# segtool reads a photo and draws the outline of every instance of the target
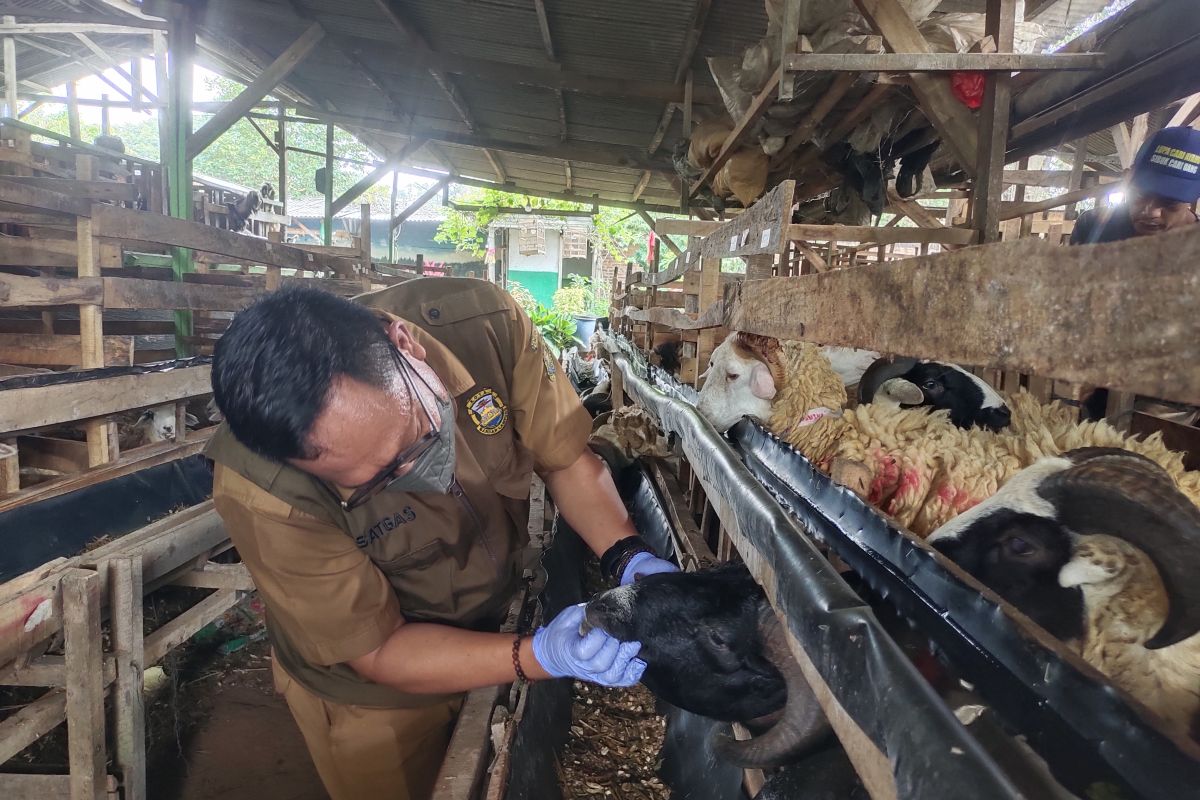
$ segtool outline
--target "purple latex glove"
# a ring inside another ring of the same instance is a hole
[[[641,646],[640,642],[622,642],[595,627],[585,635],[580,635],[580,626],[584,619],[585,604],[581,603],[565,609],[547,625],[538,629],[533,638],[534,656],[546,672],[555,677],[571,677],[611,687],[626,687],[635,685],[640,679],[646,667],[645,662],[636,658]]]
[[[660,573],[678,572],[679,568],[674,564],[658,557],[651,553],[643,552],[634,555],[626,566],[621,576],[620,585],[626,585],[632,582],[638,577]]]

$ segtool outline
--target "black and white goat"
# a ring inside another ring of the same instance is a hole
[[[880,358],[867,369],[859,383],[859,400],[860,404],[889,400],[905,408],[924,406],[947,410],[954,425],[963,429],[977,426],[997,431],[1007,427],[1011,420],[1011,411],[1001,395],[980,378],[955,365],[905,358],[892,359]]]
[[[1200,549],[1200,510],[1178,490],[1170,476],[1153,461],[1128,451],[1105,448],[1084,448],[1038,461],[1012,478],[994,495],[936,530],[928,541],[1055,636],[1078,647],[1085,659],[1158,715],[1180,736],[1200,734]]]

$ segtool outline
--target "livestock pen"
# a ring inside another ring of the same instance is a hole
[[[531,211],[533,198],[626,211],[654,232],[644,265],[624,264],[611,276],[609,326],[594,342],[611,375],[608,435],[622,424],[643,426],[611,469],[641,537],[690,574],[720,563],[745,565],[782,629],[787,651],[833,734],[822,753],[850,766],[839,791],[851,798],[1180,798],[1200,784],[1200,747],[1026,609],[905,525],[845,458],[808,458],[761,414],[719,431],[696,407],[713,359],[731,334],[780,381],[775,348],[834,347],[960,366],[1009,400],[1073,410],[1106,388],[1105,440],[1170,453],[1179,471],[1200,466],[1200,434],[1184,417],[1200,402],[1200,231],[1067,249],[1084,203],[1105,207],[1150,134],[1200,118],[1200,22],[1189,0],[1138,0],[1088,27],[1099,0],[673,0],[662,2],[323,0],[26,0],[0,9],[5,111],[0,120],[0,696],[0,793],[9,798],[206,796],[180,778],[207,755],[179,731],[189,713],[209,724],[209,711],[181,708],[189,687],[265,673],[269,662],[253,582],[213,505],[211,464],[200,455],[217,430],[210,408],[213,349],[238,309],[286,285],[317,286],[344,298],[422,278],[371,258],[371,207],[362,194],[399,172],[427,182],[400,208],[392,191],[390,230],[454,186],[496,192],[510,212]],[[657,749],[637,752],[575,721],[570,681],[520,682],[468,692],[435,783],[435,800],[663,796],[740,800],[811,796],[831,786],[813,763],[741,765],[725,758],[724,742],[762,736],[762,720],[721,721],[645,699],[608,708]],[[527,631],[595,592],[585,548],[536,477],[530,486],[529,561],[501,630]],[[292,736],[280,760],[308,758],[279,699],[261,700],[256,728],[207,754],[209,771],[270,797],[290,781],[321,796],[312,770],[237,761],[236,749],[267,751]],[[270,151],[269,170],[246,187],[194,175],[193,163],[238,124]],[[324,244],[284,243],[299,156],[316,160]],[[119,109],[157,119],[158,160],[114,150],[109,115]],[[228,101],[195,101],[196,66],[242,85]],[[332,246],[332,220],[359,203],[359,238],[351,247]],[[167,438],[130,439],[146,412],[175,416]],[[507,285],[508,236],[491,241],[489,280]],[[64,108],[67,133],[30,124],[34,109]],[[116,95],[83,99],[76,82],[95,73]],[[80,110],[102,109],[102,140],[82,136]],[[366,160],[337,153],[335,137],[349,133],[373,155]],[[678,342],[678,373],[661,370],[655,346]],[[299,146],[298,125],[321,131],[326,147]],[[181,652],[222,652],[188,674]],[[818,421],[853,415],[815,402]],[[174,704],[163,735],[154,709]],[[335,187],[338,164],[360,171]]]

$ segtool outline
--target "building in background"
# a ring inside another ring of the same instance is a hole
[[[547,306],[552,306],[554,292],[566,283],[570,275],[593,277],[593,228],[590,216],[556,216],[537,214],[507,214],[494,219],[489,230],[489,242],[507,242],[506,252],[507,282],[519,284],[530,291],[535,299]]]

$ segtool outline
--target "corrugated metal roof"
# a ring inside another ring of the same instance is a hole
[[[558,93],[548,88],[458,69],[447,76],[455,101],[420,62],[422,46],[397,30],[373,0],[210,0],[202,27],[203,41],[219,50],[226,65],[202,58],[204,65],[252,76],[290,45],[315,19],[328,36],[285,80],[284,94],[310,99],[319,108],[342,115],[339,119],[381,154],[414,135],[431,135],[439,144],[416,152],[409,163],[495,182],[500,176],[480,145],[489,145],[515,191],[564,192],[567,188],[566,159],[571,159],[571,189],[580,196],[629,201],[648,167],[652,175],[641,196],[647,202],[675,206],[679,200],[668,154],[683,134],[679,114],[674,114],[661,147],[652,158],[646,151],[668,104],[666,100],[624,97],[572,90],[562,92],[567,127],[563,143]],[[546,53],[534,3],[530,0],[389,0],[390,8],[440,56],[546,70],[560,70],[601,79],[671,84],[682,58],[690,24],[701,0],[545,0],[555,59]],[[763,0],[714,0],[691,62],[697,88],[713,88],[705,57],[736,55],[765,34],[767,23]],[[52,39],[70,59],[21,47],[18,64],[51,81],[83,74],[70,58],[92,55],[72,36]],[[1106,0],[1063,0],[1038,15],[1038,23],[1073,24],[1106,5]],[[57,0],[11,0],[7,5],[41,10],[59,17],[73,12]],[[102,42],[117,53],[148,45],[148,37],[105,36]],[[1111,138],[1102,133],[1091,137],[1090,148],[1097,160],[1114,159]],[[983,12],[986,0],[944,0],[939,10]],[[113,10],[82,0],[88,18],[120,23]],[[696,117],[725,113],[721,106],[700,107]],[[257,63],[240,69],[248,53]]]

